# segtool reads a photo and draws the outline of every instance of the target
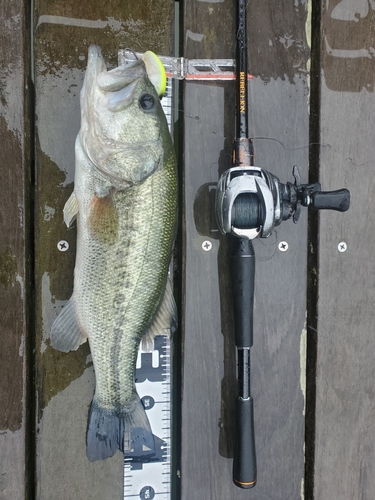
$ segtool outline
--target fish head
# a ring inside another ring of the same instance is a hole
[[[161,106],[160,99],[148,76],[143,60],[137,60],[127,65],[107,71],[99,46],[91,46],[89,50],[88,64],[81,95],[81,121],[80,138],[83,149],[92,164],[101,174],[110,179],[113,185],[119,189],[141,183],[154,172],[163,161],[164,138],[169,132],[165,116]]]

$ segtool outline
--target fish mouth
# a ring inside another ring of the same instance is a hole
[[[96,85],[104,92],[115,92],[125,87],[134,81],[147,75],[146,67],[143,61],[139,59],[132,61],[108,71],[105,64],[100,47],[93,45],[89,46],[88,63],[86,72],[84,85],[86,93],[90,94],[90,91],[93,90]]]
[[[122,111],[121,110],[125,109],[133,103],[134,99],[134,92],[141,78],[137,78],[136,80],[122,88],[118,90],[114,91],[108,91],[103,98],[100,104],[112,112]]]
[[[99,88],[104,92],[118,92],[138,80],[147,75],[145,64],[141,59],[136,60],[108,71],[101,71],[97,76],[97,80],[96,82]]]
[[[128,64],[117,67],[107,72],[106,66],[100,48],[96,46],[90,46],[89,50],[88,63],[83,86],[81,92],[81,110],[88,109],[96,102],[102,100],[102,105],[107,107],[111,111],[115,112],[124,109],[131,103],[132,97],[137,86],[140,81],[147,76],[146,66],[141,59],[133,61]],[[100,99],[100,94],[105,95]],[[101,91],[98,94],[97,90]]]

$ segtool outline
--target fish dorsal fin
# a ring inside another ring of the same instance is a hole
[[[52,326],[50,337],[51,346],[59,351],[66,352],[77,350],[79,346],[85,342],[87,338],[83,333],[79,325],[75,311],[73,296],[72,296],[55,320]]]
[[[174,333],[177,328],[177,309],[173,294],[173,291],[171,282],[168,278],[164,296],[161,302],[158,310],[150,327],[142,339],[142,350],[148,351],[153,349],[153,341],[156,335],[169,335],[169,332]]]
[[[65,205],[63,210],[64,216],[64,221],[68,228],[69,228],[74,220],[75,220],[78,213],[78,201],[74,191],[73,192],[67,201]]]

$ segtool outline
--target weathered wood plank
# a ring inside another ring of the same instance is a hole
[[[93,43],[101,47],[105,59],[112,67],[116,65],[118,50],[130,47],[140,51],[150,49],[160,54],[170,55],[173,44],[173,1],[150,0],[146,2],[100,1],[70,1],[59,3],[48,0],[40,0],[35,3],[35,73],[37,128],[36,168],[37,172],[36,247],[36,297],[37,441],[37,499],[83,499],[123,498],[123,456],[119,453],[104,462],[89,463],[85,454],[85,441],[88,410],[92,398],[94,378],[87,344],[74,353],[64,354],[51,349],[48,341],[50,328],[54,319],[71,294],[75,253],[75,231],[66,229],[63,224],[62,209],[72,190],[74,167],[74,141],[80,125],[79,94],[85,70],[88,46]],[[69,250],[61,253],[56,246],[61,239],[69,242]]]
[[[321,213],[320,218],[319,245],[317,385],[316,414],[315,480],[314,498],[369,499],[375,497],[375,476],[374,447],[375,419],[374,387],[375,369],[373,358],[375,350],[373,311],[375,288],[373,248],[375,244],[374,226],[374,161],[373,146],[375,139],[373,120],[375,112],[374,78],[375,62],[372,53],[375,41],[374,10],[366,3],[323,2],[322,31],[321,133],[321,154],[320,179],[326,190],[345,186],[351,191],[352,203],[348,213]],[[347,243],[347,250],[343,253],[338,252],[338,244],[343,241]]]
[[[218,236],[213,213],[213,191],[220,173],[229,167],[230,143],[234,136],[234,86],[230,84],[187,83],[185,87],[184,192],[185,243],[184,272],[185,280],[182,409],[182,500],[209,497],[216,500],[232,498],[295,499],[301,496],[304,473],[304,376],[306,289],[306,214],[302,214],[299,224],[284,223],[269,240],[254,242],[257,257],[254,344],[252,351],[252,385],[255,408],[256,439],[258,458],[258,483],[255,491],[240,490],[232,484],[233,428],[236,389],[232,315],[228,275],[226,239]],[[294,163],[300,165],[303,181],[307,182],[308,126],[307,47],[305,29],[308,15],[305,7],[283,2],[275,6],[273,2],[250,2],[248,7],[249,69],[254,76],[250,83],[250,135],[255,138],[256,164],[271,171],[283,181],[291,180],[291,168]],[[184,56],[192,58],[219,58],[234,57],[234,22],[235,2],[192,2],[185,2]],[[277,243],[285,239],[290,245],[287,253],[278,252]],[[205,239],[212,243],[212,250],[207,252],[201,248]]]
[[[0,173],[2,193],[0,199],[0,302],[2,306],[0,317],[0,497],[5,500],[9,499],[20,500],[25,498],[27,486],[26,466],[27,462],[27,451],[26,446],[28,414],[27,371],[28,350],[29,346],[27,301],[29,297],[29,275],[27,267],[29,244],[29,215],[30,156],[29,152],[30,136],[28,112],[29,106],[29,56],[25,41],[29,32],[27,15],[24,2],[4,0],[0,5],[0,130],[1,153]]]

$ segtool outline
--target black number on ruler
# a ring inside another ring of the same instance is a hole
[[[152,367],[152,353],[141,353],[141,367],[136,370],[136,383],[142,383],[147,379],[151,382],[159,382],[164,380],[163,374],[165,373],[165,358],[160,356],[165,356],[166,352],[165,345],[163,345],[165,342],[165,337],[157,336],[154,340],[154,350],[158,350],[159,362],[157,367]]]
[[[150,396],[144,396],[141,400],[145,409],[145,410],[149,410],[153,408],[155,404],[155,400]]]
[[[143,500],[151,500],[154,498],[155,494],[155,493],[154,489],[150,486],[145,486],[140,492],[140,493],[139,497]]]
[[[155,443],[155,456],[149,458],[145,463],[152,462],[166,462],[167,456],[168,447],[166,442],[155,435],[153,435]],[[145,464],[141,462],[131,461],[130,466],[132,471],[142,470]],[[131,453],[129,453],[129,457],[131,457]]]

